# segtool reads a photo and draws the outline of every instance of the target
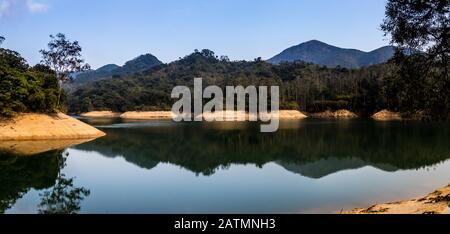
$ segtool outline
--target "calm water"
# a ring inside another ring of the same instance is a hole
[[[350,208],[369,206],[374,203],[406,199],[426,194],[450,183],[450,125],[441,123],[378,123],[370,121],[338,121],[310,120],[281,122],[281,130],[273,134],[259,133],[259,125],[247,123],[173,123],[169,121],[150,121],[124,122],[113,120],[84,120],[104,130],[108,136],[93,141],[75,146],[65,150],[24,157],[18,157],[6,154],[0,155],[0,212],[11,213],[64,212],[97,213],[331,213]]]

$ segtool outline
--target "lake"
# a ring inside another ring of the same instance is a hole
[[[4,153],[0,154],[0,213],[52,213],[56,212],[103,213],[334,213],[357,207],[367,207],[374,203],[402,200],[425,195],[450,183],[450,125],[446,123],[398,122],[376,122],[368,120],[316,120],[282,121],[278,133],[259,133],[259,123],[176,123],[169,121],[127,121],[116,119],[82,119],[107,133],[107,136],[62,150],[21,157]]]

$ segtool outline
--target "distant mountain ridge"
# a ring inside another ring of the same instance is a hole
[[[282,62],[289,62],[300,61],[312,63],[329,67],[334,67],[339,66],[347,68],[359,68],[386,62],[393,57],[395,50],[395,46],[387,46],[368,52],[355,49],[346,49],[333,46],[317,40],[312,40],[289,48],[277,55],[267,61],[273,64],[278,64]]]
[[[76,75],[74,82],[76,84],[84,84],[90,82],[111,78],[113,76],[124,76],[145,71],[162,64],[162,63],[158,58],[151,54],[145,54],[137,57],[136,58],[126,62],[123,66],[119,66],[115,64],[109,64],[101,67],[97,69],[81,73]]]

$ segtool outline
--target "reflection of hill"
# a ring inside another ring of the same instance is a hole
[[[60,169],[59,161],[62,151],[54,151],[54,152],[38,155],[26,157],[18,157],[11,155],[0,154],[0,213],[2,213],[12,205],[15,201],[21,197],[31,188],[38,189],[43,189],[51,187],[55,184],[56,179]]]
[[[273,134],[261,134],[257,125],[252,125],[247,128],[238,128],[225,131],[194,124],[186,124],[174,126],[119,128],[104,129],[108,135],[95,141],[76,146],[77,149],[97,151],[107,156],[122,156],[127,160],[139,166],[150,169],[160,162],[166,162],[182,166],[194,172],[208,175],[213,174],[217,167],[226,167],[233,163],[240,164],[253,164],[261,166],[268,162],[283,162],[283,165],[298,165],[306,176],[317,177],[345,169],[357,168],[366,165],[375,166],[383,170],[410,169],[433,165],[450,157],[450,130],[442,125],[360,122],[337,122],[311,121],[290,129],[282,129]]]
[[[301,164],[290,163],[286,163],[281,161],[276,163],[278,164],[287,170],[307,177],[316,179],[324,177],[339,171],[361,168],[367,166],[372,166],[380,169],[386,171],[394,171],[398,169],[393,166],[380,164],[380,165],[368,163],[358,158],[340,158],[342,159],[334,158],[328,158],[326,159],[321,159],[317,161]]]

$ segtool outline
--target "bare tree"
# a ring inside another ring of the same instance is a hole
[[[56,74],[58,80],[60,91],[58,97],[57,105],[59,108],[60,104],[61,95],[64,83],[71,80],[71,74],[75,72],[85,71],[90,69],[89,64],[86,64],[81,55],[82,49],[77,40],[72,42],[68,40],[64,34],[59,33],[54,36],[50,35],[51,40],[48,44],[48,50],[40,50],[42,57],[41,63],[51,68]]]

